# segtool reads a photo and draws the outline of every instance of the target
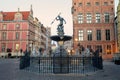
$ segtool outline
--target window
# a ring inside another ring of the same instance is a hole
[[[76,5],[76,3],[73,4]]]
[[[17,52],[19,50],[19,46],[21,45],[17,44],[15,46]]]
[[[20,24],[16,24],[16,29],[20,29]]]
[[[4,44],[3,42],[1,45],[1,51],[4,52],[5,52],[6,46],[5,42]]]
[[[19,32],[16,32],[16,38],[18,41],[20,34]]]
[[[5,24],[3,24],[3,30],[6,30],[7,29],[7,25]]]
[[[87,35],[88,41],[91,41],[92,39],[92,30],[87,30]]]
[[[108,28],[106,31],[106,40],[110,40],[110,30]]]
[[[109,13],[106,13],[104,14],[105,18],[105,23],[109,23],[110,17]]]
[[[6,40],[6,32],[2,32],[2,40]]]
[[[92,22],[92,18],[91,13],[87,13],[86,17],[87,15],[86,19],[87,17],[86,21],[87,19],[87,23],[91,23]]]
[[[100,16],[100,13],[96,13],[96,23],[100,23],[100,18],[101,20]]]
[[[87,6],[91,6],[91,3],[89,2],[88,1]]]
[[[99,49],[99,52],[103,53],[102,52],[102,46],[100,45],[96,45],[96,49]]]
[[[84,14],[80,13],[78,15],[78,23],[83,23],[83,15]]]
[[[113,1],[111,1],[111,4],[113,4]]]
[[[104,2],[104,5],[108,5],[108,2]]]
[[[97,37],[96,35],[97,39],[97,40],[101,40],[101,30],[97,30]]]
[[[95,5],[98,6],[99,6],[99,2],[95,2]]]
[[[74,9],[74,12],[76,12],[76,9]]]
[[[79,41],[83,41],[83,30],[79,30],[78,33],[78,39]]]
[[[107,52],[106,50],[107,54],[111,54],[111,45],[107,45]]]
[[[79,3],[79,6],[82,6],[82,3]]]

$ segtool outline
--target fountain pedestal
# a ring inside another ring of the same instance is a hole
[[[53,58],[53,71],[55,74],[64,73],[69,73],[69,57],[67,52],[64,48],[63,42],[64,43],[66,41],[70,40],[73,38],[70,36],[64,35],[62,38],[56,35],[49,37],[53,40],[59,42],[57,43],[61,43],[63,44],[59,44],[57,51],[54,53]]]

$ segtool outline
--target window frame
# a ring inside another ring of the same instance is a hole
[[[91,13],[87,13],[86,16],[86,23],[92,23],[92,17]]]
[[[107,47],[107,49],[106,53],[109,54],[111,54],[111,45],[107,45],[106,49]]]
[[[95,2],[95,5],[98,6],[101,4],[99,2]]]
[[[91,6],[91,3],[89,2],[86,3],[87,6]]]
[[[110,41],[110,29],[106,29],[105,36],[106,34],[106,41]]]
[[[83,17],[83,13],[79,13],[78,16],[78,22],[79,24],[83,23],[84,18]]]
[[[3,24],[2,27],[3,25],[2,29],[5,30],[7,29],[7,24]]]
[[[97,30],[96,33],[96,40],[99,41],[101,40],[101,30]]]
[[[88,41],[92,41],[92,30],[87,30],[87,39]]]
[[[5,43],[1,43],[1,52],[5,52],[6,50],[6,44]]]
[[[104,13],[105,23],[109,23],[110,21],[110,14],[108,13]]]
[[[101,17],[100,13],[96,13],[95,17],[96,19],[96,23],[101,23]]]
[[[108,2],[104,2],[104,5],[107,6],[108,4]]]
[[[2,32],[2,40],[6,40],[7,36],[7,32]]]
[[[82,30],[78,30],[78,39],[79,41],[83,41],[84,39],[84,31]]]
[[[82,6],[83,5],[81,1],[79,4],[79,6]]]
[[[15,38],[17,39],[15,40],[19,40],[20,38],[20,32],[16,32]]]

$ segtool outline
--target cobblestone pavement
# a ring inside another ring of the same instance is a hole
[[[23,70],[19,70],[19,59],[0,59],[0,80],[120,80],[120,65],[116,65],[112,62],[110,62],[104,61],[104,70],[102,70],[95,72],[90,73],[86,75],[76,74],[42,74],[30,72]]]

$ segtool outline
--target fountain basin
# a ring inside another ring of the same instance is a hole
[[[58,35],[54,35],[54,36],[49,37],[52,38],[50,39],[58,42],[60,41],[64,41],[62,42],[70,40],[73,38],[71,36],[65,35],[64,34],[63,38],[59,37]]]

